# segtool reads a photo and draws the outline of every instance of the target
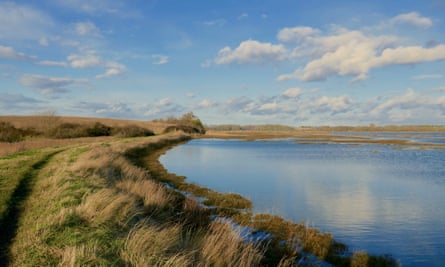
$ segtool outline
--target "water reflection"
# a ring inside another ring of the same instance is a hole
[[[401,259],[404,266],[445,266],[445,209],[442,205],[445,201],[445,151],[396,150],[386,146],[352,146],[336,144],[328,145],[317,144],[307,145],[300,145],[290,140],[270,142],[246,142],[230,140],[194,140],[187,144],[174,148],[161,158],[161,162],[171,171],[189,177],[186,179],[220,191],[241,193],[253,201],[256,212],[266,212],[278,214],[297,222],[308,222],[325,231],[333,233],[336,238],[349,244],[354,250],[363,249],[373,253],[390,253]]]

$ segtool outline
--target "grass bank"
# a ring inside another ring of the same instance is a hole
[[[184,177],[168,172],[159,161],[159,157],[175,145],[185,141],[181,140],[177,143],[165,143],[158,146],[139,148],[129,151],[127,156],[136,165],[149,170],[153,179],[166,183],[183,194],[193,198],[199,198],[204,206],[199,207],[200,211],[215,217],[221,217],[228,218],[236,224],[249,230],[248,236],[244,236],[245,239],[256,240],[258,245],[262,252],[262,259],[259,265],[270,266],[291,266],[320,264],[324,261],[337,266],[397,266],[397,262],[389,256],[382,256],[370,255],[362,251],[350,252],[346,245],[337,241],[328,233],[324,233],[319,230],[300,223],[294,223],[281,217],[268,214],[255,214],[251,213],[252,204],[249,200],[236,193],[220,193],[193,183],[188,183]],[[254,238],[259,232],[261,236],[260,240]]]
[[[392,266],[396,263],[389,258],[371,256],[362,252],[346,254],[346,246],[335,241],[330,234],[266,214],[252,214],[250,201],[237,194],[224,194],[187,182],[185,178],[167,172],[158,160],[159,156],[172,146],[186,141],[190,138],[179,133],[152,137],[92,139],[82,143],[67,144],[54,148],[38,149],[0,157],[0,218],[2,232],[0,265],[19,266],[297,266],[297,263],[325,261],[341,266]],[[265,238],[252,238],[247,243],[245,234],[234,222],[249,228],[249,237],[262,236],[256,234],[266,232]],[[215,220],[216,217],[232,218],[230,220]],[[198,197],[206,200],[202,202],[198,201]]]

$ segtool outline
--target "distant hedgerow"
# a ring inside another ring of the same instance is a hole
[[[19,129],[14,127],[11,123],[7,122],[0,122],[0,142],[18,142],[23,140],[26,136],[30,136],[38,134],[32,129]]]
[[[121,127],[114,127],[111,132],[111,135],[115,136],[124,137],[136,137],[153,136],[154,132],[148,129],[134,125],[127,125],[129,126]]]

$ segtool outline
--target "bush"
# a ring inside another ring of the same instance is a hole
[[[52,129],[48,132],[48,137],[64,139],[65,138],[73,138],[88,137],[109,136],[111,133],[111,128],[98,122],[91,126],[90,126],[73,123],[62,123],[58,125]]]
[[[87,133],[87,136],[91,137],[104,136],[110,136],[111,134],[111,127],[109,127],[101,123],[97,122],[93,125],[93,126],[86,129]]]
[[[48,131],[47,135],[50,137],[63,139],[64,138],[72,138],[83,137],[87,135],[86,131],[87,130],[80,125],[81,124],[69,123],[62,123]]]
[[[126,137],[136,137],[153,136],[154,132],[148,129],[141,127],[133,125],[128,125],[130,126],[120,127],[116,127],[112,129],[111,134],[115,136]]]
[[[11,123],[5,122],[0,122],[0,142],[17,142],[23,140],[24,138],[28,133],[31,134],[31,130],[27,131],[15,128]]]

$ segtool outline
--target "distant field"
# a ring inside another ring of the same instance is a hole
[[[293,127],[284,125],[267,124],[263,125],[234,125],[231,124],[227,125],[216,125],[207,127],[209,131],[226,132],[299,132],[297,133],[306,132],[317,132],[321,133],[342,132],[365,132],[363,131],[370,132],[445,132],[445,125],[389,125],[379,126],[375,125],[367,126],[310,126]]]
[[[159,121],[160,122],[119,119],[98,118],[78,117],[56,116],[0,116],[0,121],[8,122],[12,123],[15,127],[20,128],[27,128],[32,127],[38,130],[43,130],[56,123],[65,123],[88,124],[93,124],[98,122],[111,127],[124,127],[129,125],[133,125],[149,129],[158,134],[163,132],[165,128],[172,124]]]

